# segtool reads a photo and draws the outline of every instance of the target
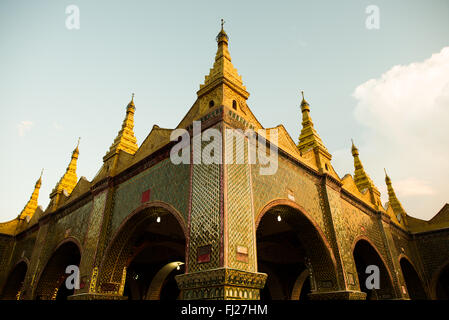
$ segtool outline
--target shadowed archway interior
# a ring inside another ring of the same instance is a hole
[[[366,300],[376,300],[393,299],[395,296],[392,284],[391,278],[385,265],[377,252],[368,241],[361,239],[356,244],[353,251],[354,260],[356,265],[357,273],[361,292],[362,291],[367,293]],[[367,272],[367,267],[373,265],[379,267],[379,282],[380,284],[379,289],[369,289],[366,284],[366,280],[373,272]]]
[[[158,207],[150,207],[138,212],[124,224],[111,245],[103,264],[100,287],[103,292],[111,288],[118,294],[122,294],[130,300],[173,300],[178,298],[180,292],[174,277],[184,272],[185,250],[186,241],[182,227],[174,215],[164,208]],[[119,288],[124,279],[123,293]]]
[[[298,210],[286,205],[279,205],[268,210],[261,219],[257,229],[257,249],[258,271],[268,274],[267,282],[261,293],[261,300],[277,300],[308,299],[308,294],[314,291],[332,291],[337,285],[335,267],[328,248],[325,244],[322,236],[308,218]]]
[[[420,278],[417,272],[411,263],[405,258],[401,258],[400,263],[401,268],[402,272],[410,299],[415,300],[423,300],[428,299],[424,289]]]
[[[436,299],[441,300],[449,300],[449,264],[447,264],[441,271],[438,277],[436,285]]]
[[[35,294],[35,299],[40,300],[64,300],[74,293],[74,289],[67,289],[65,282],[68,275],[65,271],[68,265],[74,265],[79,266],[81,255],[78,247],[74,242],[70,241],[61,245],[53,254],[47,263],[40,277]]]
[[[7,280],[0,297],[3,300],[18,300],[22,294],[23,284],[26,274],[28,268],[26,263],[23,261],[18,263],[10,273]]]

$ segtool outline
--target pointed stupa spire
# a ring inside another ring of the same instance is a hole
[[[77,176],[76,172],[77,166],[77,162],[79,155],[79,149],[80,137],[76,147],[72,153],[71,160],[67,168],[65,173],[59,181],[55,187],[49,197],[52,198],[57,194],[61,194],[64,189],[69,195],[77,184]]]
[[[36,181],[34,189],[31,196],[29,200],[22,211],[21,212],[19,216],[19,219],[31,219],[38,206],[38,200],[39,192],[42,182],[43,169],[42,168],[41,174],[38,180]]]
[[[217,45],[217,51],[214,64],[209,74],[205,78],[204,84],[200,85],[200,89],[197,93],[199,98],[200,97],[207,93],[212,89],[224,83],[228,85],[246,100],[249,96],[249,94],[246,90],[246,88],[243,84],[242,79],[237,70],[233,65],[231,61],[231,57],[228,48],[229,38],[223,27],[225,21],[221,18],[221,29],[216,37]]]
[[[122,127],[110,148],[108,152],[103,159],[105,161],[111,157],[119,152],[120,149],[130,154],[134,154],[138,149],[137,140],[134,134],[133,127],[134,129],[134,115],[135,111],[134,98],[134,92],[131,99],[127,106],[125,119],[122,124]]]
[[[356,185],[360,192],[363,192],[368,189],[371,194],[371,198],[372,202],[376,205],[380,205],[380,193],[369,176],[366,172],[359,157],[359,152],[357,148],[354,143],[353,139],[351,139],[352,143],[352,153],[354,160],[354,166],[355,170],[354,175],[354,181]]]
[[[396,216],[399,221],[399,223],[402,219],[406,225],[407,224],[406,219],[406,213],[402,205],[397,197],[393,188],[391,180],[387,173],[385,168],[384,167],[385,175],[385,180],[387,187],[388,194],[389,200],[389,204],[392,208]]]
[[[313,148],[318,147],[328,152],[323,142],[314,127],[310,113],[310,107],[309,103],[305,100],[303,91],[301,91],[302,97],[301,105],[302,119],[302,129],[300,134],[299,139],[298,147],[301,153],[304,153]]]

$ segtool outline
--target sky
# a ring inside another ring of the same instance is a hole
[[[386,168],[398,196],[409,215],[427,220],[434,216],[449,199],[449,1],[374,1],[152,1],[47,1],[1,0],[0,5],[0,140],[2,152],[0,159],[0,222],[16,218],[32,194],[35,182],[44,168],[39,204],[46,208],[50,192],[64,173],[79,137],[81,137],[77,174],[91,180],[102,165],[102,160],[120,129],[131,94],[135,93],[135,134],[140,145],[155,124],[167,128],[175,128],[196,99],[196,93],[213,64],[216,51],[216,36],[220,28],[220,18],[224,19],[232,60],[250,94],[248,105],[265,128],[283,124],[295,142],[301,130],[300,91],[304,89],[315,127],[333,157],[332,164],[340,176],[354,172],[351,150],[351,137],[357,146],[365,169],[381,192],[383,201],[387,200],[383,169]],[[74,4],[79,10],[79,29],[67,29],[66,21],[70,15],[65,9]],[[378,8],[378,28],[367,28],[367,20],[372,22],[373,11],[366,11],[371,4]]]

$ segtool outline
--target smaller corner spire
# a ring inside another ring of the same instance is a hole
[[[22,211],[21,212],[19,216],[19,219],[28,219],[28,222],[31,217],[32,217],[38,206],[38,198],[42,180],[43,168],[42,170],[39,179],[36,181],[34,189],[31,196],[29,200]]]
[[[360,192],[364,193],[364,190],[368,190],[371,195],[371,202],[376,206],[380,205],[380,193],[369,176],[366,172],[359,157],[359,153],[357,148],[354,143],[353,139],[351,139],[352,143],[352,153],[354,160],[354,169],[355,167],[354,176],[354,181],[356,185]]]
[[[302,128],[299,139],[298,147],[301,152],[305,152],[312,148],[317,147],[321,148],[327,152],[326,148],[320,137],[314,127],[310,113],[310,107],[309,103],[305,100],[303,91],[301,91],[302,97],[301,103],[302,121]]]
[[[229,39],[225,31],[223,26],[225,22],[224,19],[221,19],[221,27],[220,31],[217,36],[216,39],[219,47],[222,44],[228,45],[228,41]],[[229,53],[228,54],[229,56]]]
[[[109,150],[103,158],[104,162],[108,159],[119,152],[120,149],[130,154],[134,154],[138,149],[137,140],[134,134],[134,116],[135,108],[133,98],[134,100],[134,94],[133,92],[131,100],[127,106],[126,115],[123,121],[122,126]]]
[[[385,175],[385,181],[387,186],[388,198],[389,203],[393,210],[399,222],[403,220],[405,225],[409,224],[408,223],[407,220],[407,216],[405,211],[396,195],[390,178],[387,173],[385,168],[384,167]]]
[[[69,195],[77,184],[77,162],[79,155],[79,145],[81,137],[79,137],[78,140],[77,145],[73,152],[72,151],[72,156],[66,171],[54,188],[50,196],[51,199],[60,194],[65,190]],[[57,199],[55,204],[56,206],[59,200]]]

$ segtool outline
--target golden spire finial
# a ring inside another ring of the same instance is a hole
[[[227,45],[228,39],[229,39],[225,31],[224,30],[223,26],[225,22],[222,18],[221,21],[221,29],[219,33],[216,38],[216,40],[220,48],[220,44],[223,43]],[[229,55],[229,61],[230,59],[229,52],[227,52],[228,57]],[[218,52],[217,53],[218,55]]]
[[[132,97],[130,103],[129,101],[128,108],[130,106],[134,107],[135,106],[134,103],[134,98],[135,94],[133,93],[132,92]]]
[[[354,143],[354,141],[351,137],[352,147],[352,155],[355,157],[359,155],[358,150]]]
[[[316,131],[310,115],[310,107],[308,103],[304,97],[304,91],[301,91],[302,97],[301,105],[302,117],[302,128],[299,139],[298,147],[301,152],[306,152],[310,149],[318,146],[327,152],[326,148],[320,137]]]
[[[301,90],[302,97],[301,106],[302,111],[310,111],[309,105],[308,103],[305,99],[304,95],[304,91]]]

